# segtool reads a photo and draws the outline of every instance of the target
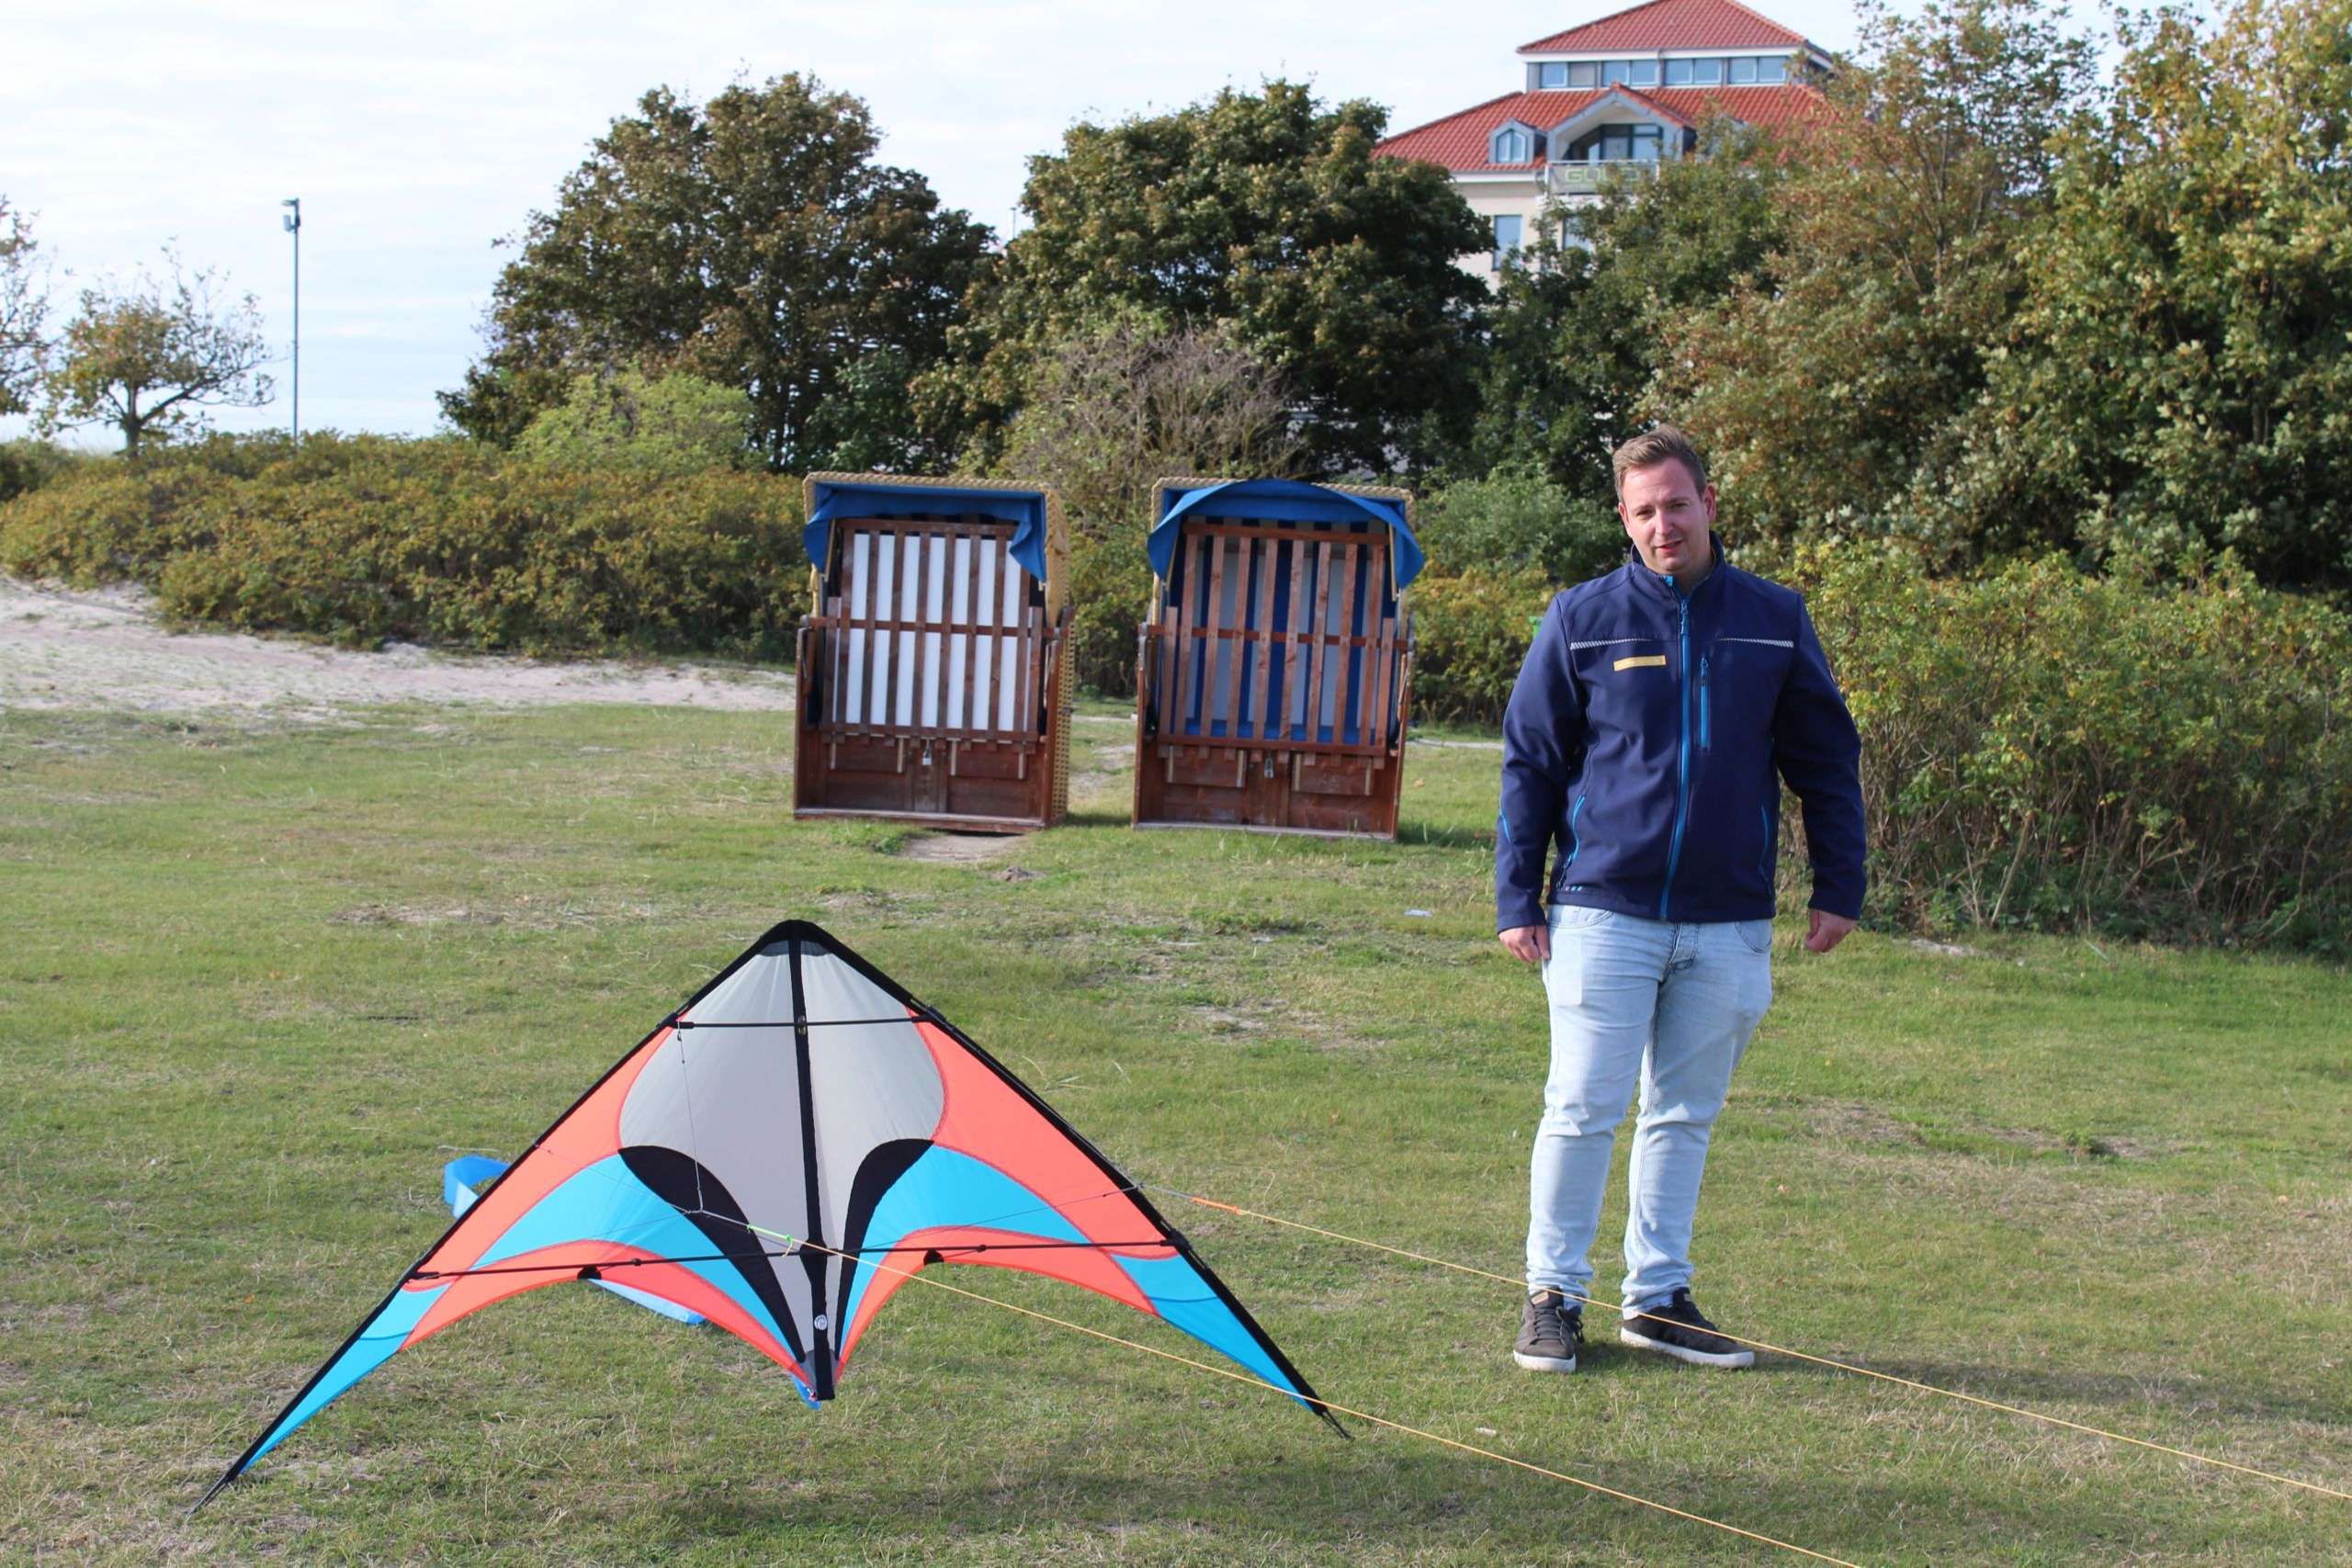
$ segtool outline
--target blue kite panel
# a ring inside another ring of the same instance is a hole
[[[300,1400],[280,1418],[243,1464],[254,1463],[313,1415],[391,1357],[447,1288],[445,1284],[424,1291],[397,1291],[340,1355],[324,1369]]]
[[[455,1217],[461,1217],[477,1201],[481,1188],[501,1177],[508,1168],[507,1162],[482,1156],[467,1156],[448,1162],[445,1167],[444,1198]],[[666,1317],[691,1325],[705,1323],[703,1315],[654,1294],[605,1278],[592,1281],[606,1291]]]
[[[1137,1259],[1114,1254],[1114,1260],[1137,1285],[1165,1320],[1254,1372],[1262,1380],[1305,1402],[1295,1381],[1272,1359],[1259,1341],[1187,1258],[1178,1256],[1157,1259]]]
[[[971,1156],[934,1145],[919,1156],[876,1203],[861,1246],[861,1257],[900,1244],[906,1235],[925,1228],[951,1226],[1006,1229],[1047,1239],[1086,1243],[1086,1235],[1032,1190]],[[1134,1281],[1161,1318],[1297,1398],[1297,1387],[1193,1264],[1182,1256],[1143,1260],[1107,1250],[1105,1254]],[[873,1268],[859,1268],[848,1292],[842,1321],[854,1324]]]
[[[975,514],[1016,525],[1010,548],[1012,558],[1033,577],[1043,582],[1046,573],[1047,499],[1042,491],[962,489],[945,486],[893,484],[886,475],[868,481],[814,481],[814,504],[804,528],[804,544],[810,560],[821,570],[827,562],[831,522],[836,517],[888,518],[946,514]]]
[[[577,1170],[524,1213],[483,1253],[474,1267],[487,1267],[543,1247],[594,1239],[639,1248],[658,1257],[674,1259],[707,1258],[713,1250],[712,1239],[672,1204],[647,1187],[616,1154]],[[695,1273],[720,1291],[783,1343],[788,1343],[781,1326],[731,1261],[680,1261],[677,1266]]]
[[[954,1226],[1004,1228],[1052,1240],[1083,1242],[1088,1239],[1070,1221],[1029,1188],[989,1165],[960,1152],[933,1144],[901,1174],[875,1206],[861,1244],[861,1255],[899,1245],[907,1235],[926,1228]],[[854,1270],[842,1315],[843,1323],[855,1323],[858,1305],[876,1269],[861,1266]]]

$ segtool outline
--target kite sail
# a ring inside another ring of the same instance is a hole
[[[207,1501],[329,1403],[393,1355],[488,1303],[572,1280],[616,1283],[727,1328],[780,1366],[811,1405],[830,1398],[878,1310],[912,1272],[935,1262],[981,1264],[1041,1273],[1109,1296],[1184,1331],[1338,1426],[1336,1418],[1242,1305],[1125,1176],[1022,1083],[946,1021],[819,927],[797,919],[776,925],[618,1062],[464,1211],[206,1495]]]

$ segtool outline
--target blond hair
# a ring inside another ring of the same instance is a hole
[[[1622,499],[1623,479],[1629,471],[1655,467],[1671,459],[1681,462],[1691,476],[1696,489],[1704,490],[1708,483],[1706,464],[1688,436],[1672,423],[1660,423],[1622,444],[1614,452],[1612,459],[1613,486]]]

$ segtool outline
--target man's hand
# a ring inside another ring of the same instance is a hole
[[[1804,942],[1805,949],[1817,953],[1826,953],[1836,947],[1858,925],[1856,920],[1812,908],[1808,912],[1808,928]]]
[[[1548,927],[1539,924],[1506,930],[1498,933],[1498,940],[1514,957],[1530,964],[1540,964],[1548,960],[1550,950]]]

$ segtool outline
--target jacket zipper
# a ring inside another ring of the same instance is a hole
[[[1573,804],[1568,825],[1571,840],[1567,858],[1563,863],[1563,871],[1573,864],[1580,851],[1580,840],[1577,833],[1577,821],[1587,797],[1580,794]]]
[[[1702,753],[1711,750],[1710,733],[1709,656],[1702,656],[1700,664],[1699,676],[1700,748]]]
[[[1678,604],[1679,654],[1677,670],[1680,728],[1680,738],[1678,762],[1678,806],[1673,826],[1666,881],[1661,893],[1658,919],[1663,921],[1670,918],[1670,897],[1677,871],[1689,804],[1690,746],[1690,709],[1689,601],[1678,584],[1671,584]]]

